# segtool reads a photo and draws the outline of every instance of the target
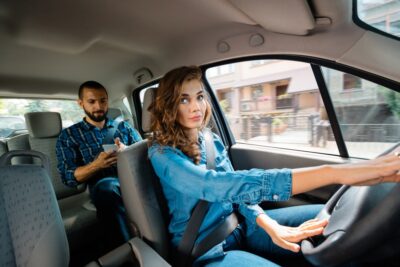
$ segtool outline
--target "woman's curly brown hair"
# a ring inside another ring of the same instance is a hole
[[[183,83],[194,79],[202,82],[202,71],[196,66],[184,66],[170,71],[164,76],[160,82],[159,87],[156,91],[155,99],[148,109],[151,113],[151,125],[152,137],[149,138],[149,144],[151,144],[155,141],[163,146],[171,146],[179,149],[189,157],[192,159],[195,164],[199,164],[200,160],[200,151],[198,142],[191,141],[185,134],[182,127],[178,122],[178,107],[180,103]],[[209,103],[205,97],[206,109],[202,125],[200,130],[204,128],[209,122],[211,114],[211,108]]]

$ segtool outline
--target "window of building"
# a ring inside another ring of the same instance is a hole
[[[255,86],[251,86],[253,87],[252,94],[252,98],[258,100],[260,96],[261,97],[262,97],[264,93],[262,85],[253,85]]]
[[[361,79],[360,78],[350,74],[346,73],[344,73],[343,76],[343,90],[349,90],[358,89],[362,89],[361,83]]]

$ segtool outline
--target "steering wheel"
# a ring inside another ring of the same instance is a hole
[[[343,186],[330,198],[316,218],[323,219],[328,219],[329,223],[324,230],[322,235],[316,238],[312,238],[302,241],[301,246],[303,254],[308,261],[317,266],[336,266],[354,259],[358,259],[368,253],[368,257],[372,257],[378,254],[378,246],[385,243],[392,239],[397,230],[400,223],[400,184],[390,183],[385,183],[372,186]],[[398,253],[398,249],[393,249],[392,253]]]

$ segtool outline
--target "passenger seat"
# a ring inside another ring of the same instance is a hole
[[[61,212],[68,238],[71,248],[82,247],[86,241],[92,240],[96,238],[96,232],[98,235],[98,222],[96,216],[96,210],[90,199],[89,194],[86,189],[86,185],[82,184],[76,188],[69,187],[63,184],[60,176],[57,170],[56,146],[56,142],[62,128],[62,123],[60,114],[56,112],[33,112],[24,114],[29,134],[29,142],[31,149],[41,152],[49,157],[50,163],[50,173],[51,181],[53,185]]]

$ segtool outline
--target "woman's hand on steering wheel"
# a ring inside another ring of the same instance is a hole
[[[305,222],[297,227],[291,227],[280,225],[265,214],[261,214],[257,217],[256,221],[259,226],[264,229],[271,238],[274,244],[284,249],[289,250],[296,253],[300,251],[300,247],[297,243],[305,239],[313,236],[320,235],[323,231],[324,227],[328,224],[328,220],[323,220],[313,219]]]

